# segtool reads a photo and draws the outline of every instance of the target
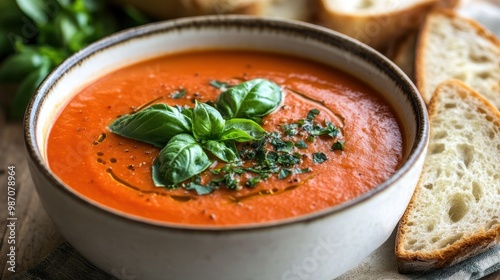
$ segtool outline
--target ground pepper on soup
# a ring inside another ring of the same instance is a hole
[[[86,197],[124,212],[151,219],[176,223],[204,225],[231,225],[257,223],[289,218],[327,208],[352,199],[373,188],[391,176],[399,166],[402,158],[402,134],[394,113],[377,92],[358,79],[326,65],[289,55],[240,50],[207,50],[172,54],[135,64],[106,75],[77,93],[59,114],[49,134],[47,157],[51,168],[63,182]]]

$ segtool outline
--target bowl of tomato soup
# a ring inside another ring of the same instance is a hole
[[[122,271],[139,279],[332,279],[355,266],[388,239],[407,205],[419,178],[428,141],[428,122],[426,109],[415,87],[402,71],[377,52],[352,39],[321,27],[290,21],[240,16],[208,16],[161,22],[121,32],[94,43],[66,60],[42,83],[32,100],[25,119],[25,136],[31,174],[45,209],[66,240],[91,262],[107,272]]]

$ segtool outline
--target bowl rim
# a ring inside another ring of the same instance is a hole
[[[50,182],[51,186],[61,191],[74,201],[112,218],[132,223],[138,223],[144,226],[173,230],[177,230],[189,233],[196,232],[218,233],[225,232],[236,232],[254,230],[266,230],[270,228],[284,227],[304,223],[309,223],[338,214],[364,202],[388,189],[397,181],[410,171],[412,167],[426,150],[429,136],[429,123],[426,106],[417,89],[404,72],[387,58],[372,48],[354,39],[335,31],[316,25],[293,20],[242,15],[209,15],[175,19],[157,22],[127,29],[107,36],[91,44],[67,58],[48,75],[40,85],[31,99],[24,116],[24,137],[26,151],[35,168]],[[207,26],[222,29],[227,26],[254,28],[269,28],[274,31],[291,33],[316,40],[337,47],[342,44],[344,50],[379,69],[385,69],[384,73],[389,76],[393,82],[398,84],[402,91],[411,97],[411,106],[415,112],[416,126],[417,131],[415,142],[408,153],[406,161],[385,181],[368,191],[352,199],[340,204],[299,216],[259,223],[254,223],[238,225],[215,225],[211,226],[175,223],[156,220],[127,213],[97,202],[77,192],[57,178],[44,161],[37,144],[36,129],[39,111],[44,101],[55,85],[64,77],[64,73],[79,65],[83,61],[95,54],[128,41],[184,29],[197,28],[202,28]]]

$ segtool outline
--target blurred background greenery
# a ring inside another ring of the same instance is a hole
[[[123,29],[147,23],[153,20],[131,6],[127,5],[114,5],[104,0],[0,0],[0,100],[0,104],[8,114],[9,119],[21,119],[32,95],[38,86],[49,73],[67,57],[89,44],[107,35]]]

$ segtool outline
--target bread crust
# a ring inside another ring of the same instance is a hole
[[[487,230],[479,229],[474,234],[460,238],[459,240],[444,248],[433,252],[414,252],[406,251],[403,247],[404,239],[410,222],[409,215],[413,210],[418,202],[419,193],[423,187],[421,178],[406,210],[401,219],[397,229],[395,252],[399,273],[406,273],[427,271],[453,265],[485,251],[500,243],[500,217],[498,218],[497,223]],[[462,82],[458,80],[449,80],[440,84],[436,91],[438,95],[441,87],[453,86],[459,91],[467,91],[484,104],[484,109],[486,110],[497,119],[500,120],[500,112],[486,99],[480,94],[470,88]],[[437,97],[434,97],[429,106],[429,117],[431,121],[437,116]],[[495,122],[499,128],[499,122]]]
[[[372,13],[368,14],[344,12],[333,9],[325,2],[329,0],[321,0],[318,15],[318,23],[324,26],[340,32],[359,40],[379,50],[383,50],[390,43],[391,39],[398,37],[419,26],[426,14],[438,4],[440,0],[423,0],[411,6],[392,10],[385,13]]]
[[[475,29],[478,36],[490,41],[500,48],[500,42],[498,38],[475,20],[459,16],[454,10],[446,9],[436,9],[428,14],[427,18],[421,26],[418,36],[416,47],[415,66],[415,83],[426,104],[429,105],[433,94],[436,91],[427,91],[426,71],[425,51],[428,50],[429,40],[431,30],[431,26],[430,22],[434,16],[444,16],[451,19],[459,19],[471,25]]]

